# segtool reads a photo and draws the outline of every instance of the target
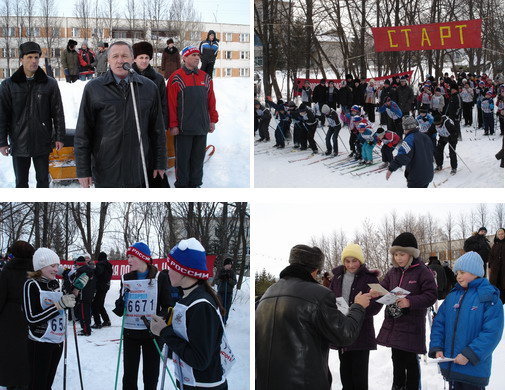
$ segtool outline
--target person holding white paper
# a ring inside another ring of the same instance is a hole
[[[451,390],[481,390],[488,384],[491,372],[492,353],[501,339],[504,325],[504,313],[499,290],[491,284],[484,276],[484,264],[479,254],[472,251],[466,253],[455,262],[455,269],[458,283],[444,301],[439,310],[433,324],[430,340],[429,356],[439,358],[454,358],[454,363],[440,363],[440,368],[443,376],[449,382]]]
[[[340,374],[343,390],[368,390],[368,371],[370,350],[377,350],[373,320],[373,316],[381,310],[381,305],[372,301],[365,311],[365,317],[358,337],[355,342],[348,346],[338,348],[340,363]],[[331,270],[334,276],[330,284],[330,288],[338,299],[344,299],[349,306],[353,304],[357,294],[370,292],[369,283],[378,283],[379,270],[369,270],[366,265],[362,249],[358,244],[349,244],[343,250],[341,256],[343,264]]]
[[[416,238],[412,233],[404,232],[395,238],[390,249],[393,267],[388,272],[380,284],[389,291],[399,287],[411,293],[407,295],[397,299],[396,303],[385,306],[385,318],[376,342],[392,349],[393,373],[393,383],[392,390],[418,390],[420,382],[419,354],[426,354],[425,326],[427,309],[437,301],[437,288],[434,275],[421,260]],[[381,293],[371,290],[372,297],[378,297]]]

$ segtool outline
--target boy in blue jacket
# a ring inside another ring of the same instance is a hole
[[[499,290],[490,283],[484,276],[484,268],[482,259],[478,253],[470,251],[466,253],[456,261],[455,268],[458,283],[447,297],[439,309],[432,327],[429,356],[439,358],[455,358],[454,362],[440,363],[441,372],[445,379],[450,382],[450,390],[482,390],[488,384],[491,371],[492,353],[498,344],[502,335],[504,324],[503,306],[499,297]]]

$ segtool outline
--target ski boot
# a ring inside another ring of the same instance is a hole
[[[435,171],[441,171],[442,169],[442,165],[437,165],[435,169]]]
[[[450,173],[450,175],[455,175],[457,173],[457,169],[455,168],[453,168]]]

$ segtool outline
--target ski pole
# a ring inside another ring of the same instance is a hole
[[[316,147],[322,150],[323,150],[319,145],[315,139],[311,134],[304,122],[302,122],[302,123],[306,130],[309,137],[312,138],[312,139],[316,145]]]
[[[163,348],[163,366],[161,383],[160,390],[164,390],[165,378],[166,374],[165,370],[167,365],[168,353],[168,346],[165,344]]]
[[[81,368],[79,351],[78,346],[78,340],[76,328],[76,326],[75,307],[74,306],[72,317],[73,315],[73,328],[75,343],[77,359],[78,366],[78,370],[81,388],[81,390],[84,390],[83,384],[82,373]],[[81,304],[82,306],[82,301]]]
[[[455,150],[449,142],[449,145],[450,147],[457,156],[469,170],[471,172],[472,172],[468,166]]]
[[[155,346],[158,353],[161,358],[162,359],[163,359],[163,355],[161,351],[154,335],[150,330],[150,324],[146,317],[147,316],[142,316],[141,318],[149,333]],[[165,366],[166,370],[168,373],[171,379],[175,389],[177,390],[177,387],[173,378],[168,368],[168,366]]]
[[[65,311],[65,325],[64,344],[64,364],[63,383],[63,390],[66,390],[66,384],[67,366],[67,348],[68,340],[67,336],[68,326],[68,315]]]
[[[142,140],[139,120],[138,116],[138,112],[135,95],[133,83],[132,79],[130,84],[134,109],[137,131],[139,142],[140,149],[141,153],[141,157],[143,168],[144,177],[146,188],[149,188],[149,184],[148,179],[146,164],[144,152]],[[132,78],[133,79],[133,75],[132,73]]]
[[[119,369],[120,362],[120,358],[123,340],[124,329],[124,325],[127,309],[127,295],[129,291],[129,289],[125,289],[123,296],[124,300],[124,306],[122,322],[121,326],[120,341],[118,353],[117,366],[116,370],[115,385],[114,389],[116,390],[117,388]]]

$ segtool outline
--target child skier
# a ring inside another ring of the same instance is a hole
[[[481,390],[489,383],[492,361],[492,353],[501,339],[504,325],[504,317],[503,306],[499,296],[499,290],[491,284],[484,276],[484,264],[480,255],[475,252],[467,252],[456,261],[455,268],[458,283],[441,305],[436,316],[432,327],[430,339],[429,356],[433,358],[455,358],[453,362],[440,363],[440,368],[443,376],[448,381],[451,390]]]
[[[226,375],[234,360],[233,355],[226,340],[222,318],[225,310],[216,294],[207,281],[209,274],[206,264],[206,257],[205,250],[199,241],[193,238],[182,241],[171,250],[167,259],[169,267],[169,275],[172,286],[181,287],[185,296],[174,307],[173,321],[169,325],[161,318],[157,316],[152,316],[151,329],[152,333],[160,336],[170,349],[174,351],[174,360],[177,380],[181,389],[200,389],[223,390],[228,388]]]
[[[437,133],[433,126],[434,117],[429,113],[427,109],[423,108],[419,109],[419,114],[416,118],[419,126],[419,131],[429,136],[433,143],[434,150],[436,146],[436,135]]]
[[[298,120],[301,127],[300,134],[300,150],[307,150],[307,141],[309,146],[312,150],[314,154],[318,154],[318,149],[314,138],[317,127],[318,122],[314,114],[311,109],[302,104],[299,108],[297,117],[295,118]]]
[[[285,148],[286,132],[286,126],[289,132],[289,128],[291,121],[290,116],[287,112],[286,108],[283,101],[279,100],[277,104],[273,103],[271,99],[267,97],[266,104],[276,110],[275,115],[278,121],[274,134],[276,143],[273,147],[281,149]]]
[[[371,165],[373,162],[373,150],[376,143],[376,140],[371,130],[364,121],[358,124],[358,133],[359,131],[358,139],[361,145],[361,153],[363,161],[359,164],[364,164]]]
[[[455,151],[458,140],[458,129],[452,120],[446,116],[441,116],[437,114],[434,118],[435,129],[440,137],[435,151],[436,171],[442,170],[444,155],[444,150],[447,143],[449,143],[449,152],[451,168],[451,175],[456,174],[458,165],[457,160],[457,156]]]
[[[385,102],[378,110],[380,113],[385,112],[387,113],[387,127],[389,131],[392,131],[398,134],[401,139],[403,136],[403,128],[401,123],[401,119],[403,114],[397,103],[392,100],[388,97]]]
[[[255,112],[254,110],[255,126],[255,130],[257,129],[259,133],[259,138],[258,142],[270,142],[269,129],[269,125],[271,118],[271,114],[269,109],[262,106],[258,100],[255,100],[254,102]]]
[[[338,136],[342,126],[336,111],[325,104],[322,108],[322,113],[325,115],[328,126],[328,131],[326,135],[326,144],[327,150],[325,154],[328,156],[332,154],[333,149],[333,156],[338,156]],[[331,146],[333,141],[333,147]]]
[[[62,347],[66,330],[66,316],[65,309],[74,307],[76,303],[75,294],[63,294],[60,290],[59,283],[56,279],[60,262],[58,255],[48,248],[38,248],[33,255],[33,266],[34,272],[28,272],[28,279],[25,283],[23,292],[24,312],[29,328],[28,339],[28,350],[30,365],[30,389],[51,389],[63,349]],[[83,275],[75,281],[74,287],[81,289],[87,284],[87,276]]]
[[[419,104],[419,108],[421,109],[425,109],[427,110],[431,108],[432,93],[430,87],[430,85],[424,85],[417,98]]]
[[[148,246],[139,241],[127,249],[128,264],[130,265],[130,272],[122,276],[121,287],[121,294],[113,311],[118,316],[126,315],[123,321],[124,354],[123,361],[124,366],[123,389],[137,389],[138,375],[141,351],[143,360],[143,389],[156,390],[159,377],[160,357],[150,334],[143,321],[139,321],[141,316],[145,316],[150,319],[155,314],[166,318],[168,314],[168,308],[172,306],[169,281],[165,273],[160,273],[156,267],[152,265],[151,252]]]
[[[381,309],[381,305],[376,302],[372,301],[365,311],[365,317],[358,337],[354,343],[347,347],[343,347],[338,349],[340,364],[340,376],[343,389],[368,389],[368,376],[369,358],[370,350],[377,350],[377,345],[375,338],[375,334],[373,318]],[[353,305],[355,297],[359,293],[367,293],[370,289],[368,283],[378,283],[379,271],[371,271],[366,266],[362,248],[356,244],[349,244],[343,250],[341,256],[343,265],[338,266],[332,270],[334,276],[329,287],[335,294],[337,298],[342,297],[349,306]]]
[[[434,115],[437,113],[442,114],[444,111],[445,104],[445,100],[444,96],[442,92],[443,87],[438,87],[436,88],[435,89],[435,93],[432,97],[431,106],[432,114]]]
[[[494,135],[494,110],[493,93],[489,89],[486,93],[484,98],[481,103],[481,108],[483,115],[484,135]]]
[[[388,166],[393,160],[393,152],[400,140],[400,137],[395,133],[389,130],[385,131],[382,127],[379,127],[375,134],[377,141],[377,145],[382,145],[381,150],[382,159],[383,163],[379,166],[381,168],[389,167]]]
[[[393,383],[392,390],[419,390],[420,381],[419,354],[426,354],[425,326],[427,309],[437,301],[437,288],[434,275],[421,260],[416,238],[412,233],[404,232],[395,238],[390,249],[393,266],[380,284],[389,291],[397,287],[411,292],[385,308],[385,318],[377,338],[377,343],[391,348],[393,364]],[[372,290],[370,294],[374,297],[379,297],[380,293]]]

